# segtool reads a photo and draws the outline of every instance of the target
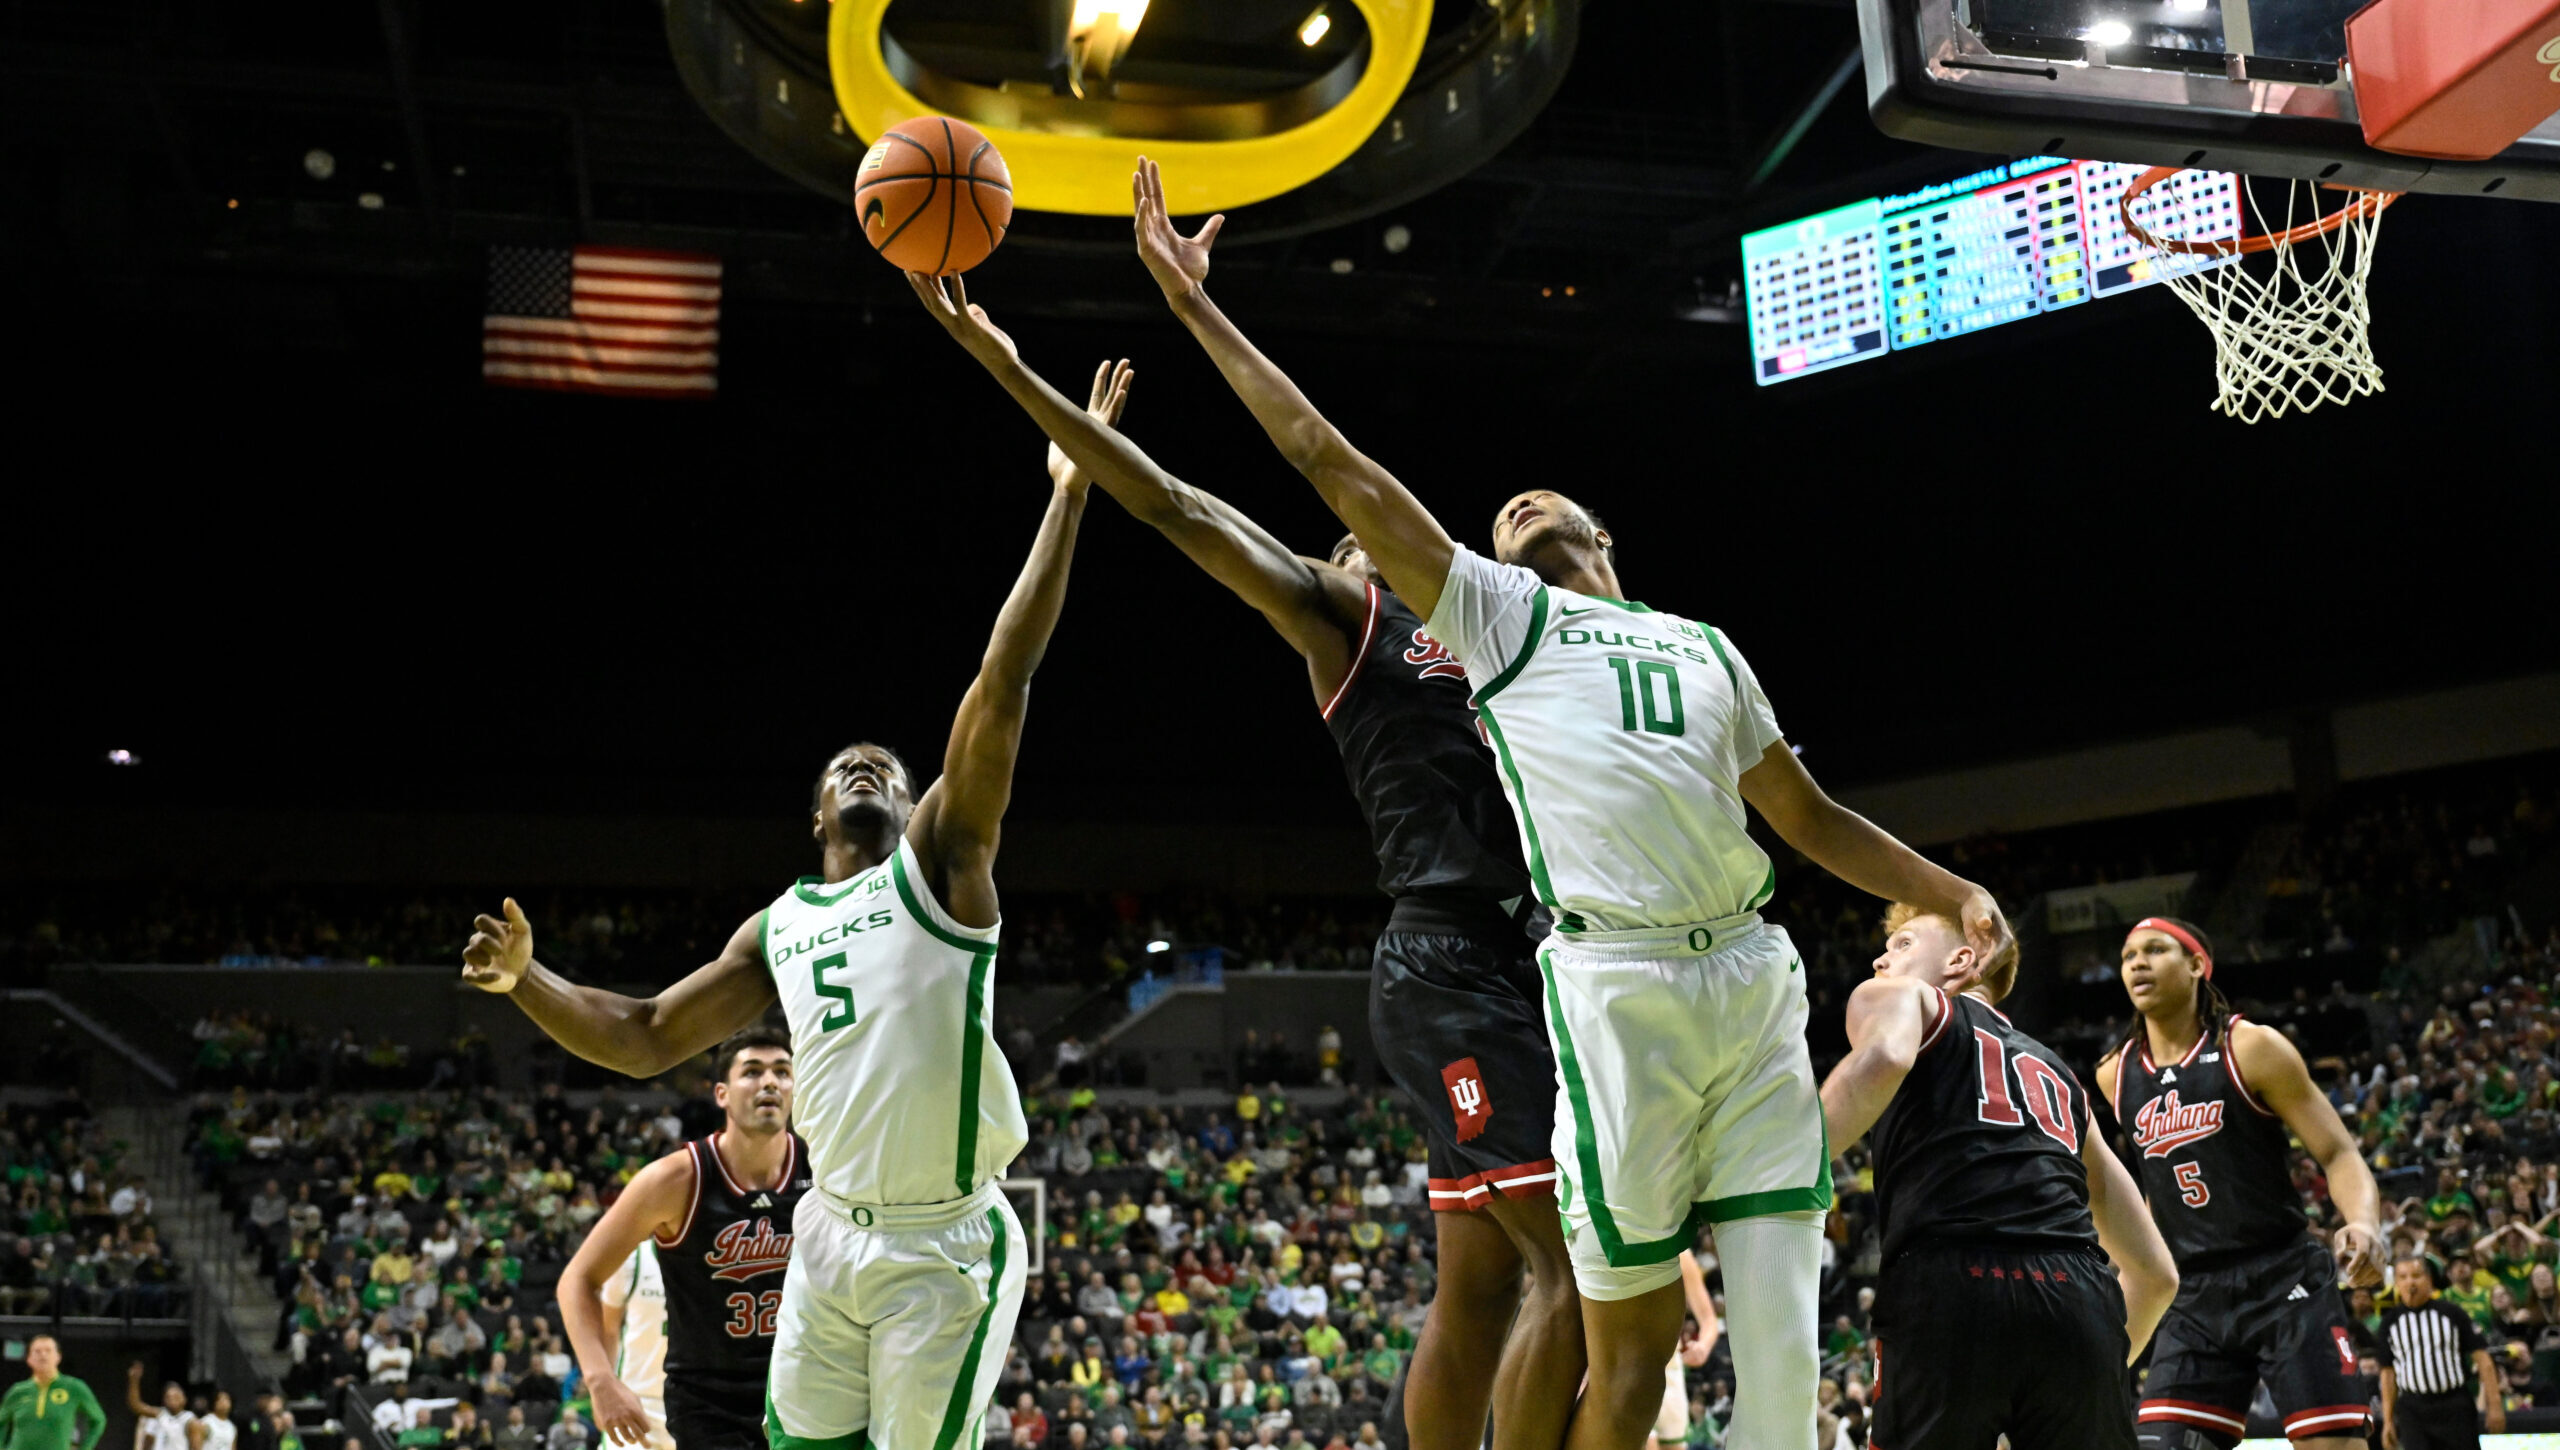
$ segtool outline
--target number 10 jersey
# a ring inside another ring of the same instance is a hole
[[[1715,629],[1635,603],[1581,594],[1545,583],[1524,567],[1499,564],[1459,547],[1428,628],[1462,660],[1519,829],[1537,893],[1566,936],[1716,923],[1760,908],[1775,886],[1771,862],[1748,834],[1738,781],[1782,734],[1760,685],[1738,650]]]

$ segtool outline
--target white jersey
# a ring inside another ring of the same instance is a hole
[[[1428,629],[1463,661],[1516,818],[1536,891],[1564,934],[1626,931],[1706,924],[1758,909],[1775,885],[1770,860],[1749,835],[1738,780],[1782,734],[1765,696],[1742,655],[1718,631],[1640,604],[1585,595],[1546,584],[1526,568],[1496,563],[1460,546]]]
[[[190,1450],[188,1428],[197,1418],[191,1411],[171,1411],[161,1407],[155,1407],[140,1419],[137,1426],[141,1450]]]
[[[999,928],[961,926],[933,897],[912,846],[902,837],[888,862],[833,885],[807,877],[777,898],[764,914],[763,949],[792,1031],[795,1081],[794,1126],[808,1145],[816,1188],[840,1200],[861,1204],[921,1205],[967,1197],[1007,1168],[1028,1140],[1026,1120],[1011,1072],[995,1041],[990,1003]]]
[[[239,1430],[231,1419],[210,1414],[197,1417],[197,1423],[204,1427],[202,1450],[233,1450]]]
[[[667,1345],[665,1293],[655,1242],[644,1238],[636,1250],[603,1284],[599,1294],[603,1304],[621,1306],[624,1315],[615,1351],[615,1374],[641,1401],[655,1403],[663,1402]]]

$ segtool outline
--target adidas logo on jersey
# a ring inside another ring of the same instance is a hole
[[[2310,1298],[2308,1290],[2300,1285],[2296,1285],[2286,1297],[2288,1301],[2306,1300]]]
[[[749,1206],[758,1209],[770,1209],[772,1205],[769,1195],[764,1193],[759,1193]]]
[[[2168,1084],[2174,1084],[2177,1080],[2175,1068],[2163,1069],[2159,1075],[2161,1083]]]

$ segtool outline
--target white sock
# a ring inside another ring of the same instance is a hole
[[[1787,1213],[1715,1224],[1714,1235],[1726,1292],[1725,1329],[1735,1368],[1735,1414],[1724,1441],[1728,1450],[1815,1450],[1815,1421],[1820,1364],[1817,1331],[1822,1213]]]

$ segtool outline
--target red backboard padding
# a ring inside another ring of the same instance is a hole
[[[2375,0],[2347,21],[2346,37],[2363,137],[2375,149],[2422,157],[2471,160],[2493,157],[2560,110],[2560,0]]]

